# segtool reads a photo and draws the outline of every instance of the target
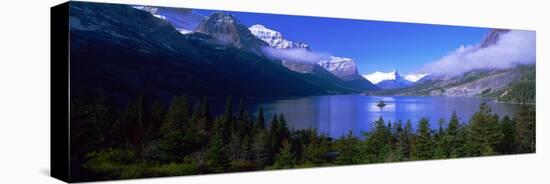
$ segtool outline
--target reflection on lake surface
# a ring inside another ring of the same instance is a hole
[[[256,116],[259,108],[263,106],[267,124],[275,113],[283,113],[290,128],[299,129],[316,128],[320,133],[324,133],[332,137],[339,137],[347,133],[351,130],[354,134],[359,135],[361,131],[367,131],[371,129],[374,121],[381,117],[386,121],[392,121],[393,122],[401,120],[405,123],[407,119],[411,120],[414,126],[423,117],[429,118],[432,128],[437,128],[439,119],[443,118],[448,120],[454,110],[461,119],[461,122],[467,123],[472,115],[478,110],[479,104],[485,102],[493,109],[493,113],[497,113],[501,117],[505,115],[513,116],[514,112],[520,107],[517,105],[495,103],[493,99],[489,99],[462,97],[407,97],[403,96],[389,97],[361,96],[362,95],[330,95],[326,96],[316,96],[297,98],[281,98],[247,99],[246,102],[248,111],[251,112]],[[381,99],[387,105],[383,107],[377,106]],[[224,107],[221,103],[213,107]]]

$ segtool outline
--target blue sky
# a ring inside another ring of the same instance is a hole
[[[490,29],[482,28],[451,26],[375,21],[343,19],[297,16],[234,12],[227,12],[237,17],[240,22],[248,26],[255,24],[261,24],[271,29],[281,32],[287,40],[304,42],[310,45],[313,51],[326,52],[336,56],[353,58],[356,62],[360,73],[367,74],[376,71],[389,71],[397,69],[401,73],[413,73],[420,69],[426,64],[434,61],[446,55],[461,46],[475,44],[480,41]],[[194,10],[200,14],[206,16],[218,11],[202,10]]]

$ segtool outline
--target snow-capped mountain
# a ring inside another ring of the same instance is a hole
[[[374,84],[377,84],[383,81],[390,80],[394,80],[396,79],[396,75],[397,71],[394,71],[386,73],[377,71],[371,74],[363,75],[364,79],[365,78]]]
[[[335,75],[344,80],[349,80],[364,79],[358,72],[356,63],[353,59],[349,58],[342,57],[330,56],[329,58],[321,60],[318,64],[320,65]]]
[[[252,34],[269,44],[271,47],[279,49],[301,48],[309,49],[308,45],[302,42],[295,42],[287,40],[283,37],[282,33],[279,32],[265,27],[265,26],[258,24],[256,24],[248,28]]]
[[[201,22],[205,20],[205,17],[194,12],[190,9],[178,8],[154,7],[148,6],[134,6],[134,8],[149,12],[152,15],[160,19],[164,20],[168,22],[181,33],[186,34],[193,32]]]
[[[365,75],[362,76],[364,77],[379,87],[383,89],[392,89],[408,87],[414,85],[414,84],[423,82],[429,79],[430,74],[411,74],[403,76],[396,70],[393,70],[395,71],[384,73],[386,72],[381,72],[377,71],[371,74]]]
[[[323,68],[339,78],[346,81],[355,80],[365,80],[358,72],[356,63],[353,59],[344,57],[330,56],[330,57],[322,59],[317,63],[302,63],[294,61],[283,61],[283,65],[292,70],[297,72],[306,73],[310,73],[314,71],[313,69],[317,67],[317,65]],[[262,25],[256,24],[248,28],[252,34],[269,44],[272,48],[281,49],[304,49],[308,50],[310,49],[308,44],[302,42],[298,42],[287,40],[284,38],[282,33],[275,30],[270,29]]]
[[[407,80],[415,83],[421,81],[419,80],[423,80],[429,76],[429,74],[408,74],[410,75],[406,75],[404,78]]]

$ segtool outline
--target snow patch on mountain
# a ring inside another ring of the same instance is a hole
[[[365,75],[362,76],[374,84],[377,84],[383,81],[390,80],[395,80],[397,75],[396,76],[397,72],[395,69],[394,71],[385,73],[383,72],[377,71],[373,73]]]
[[[329,58],[321,60],[319,63],[324,68],[340,78],[346,80],[352,80],[364,78],[358,74],[357,66],[354,60],[350,58],[340,57],[334,56],[330,56]]]
[[[369,74],[363,75],[366,79],[370,81],[374,84],[377,84],[384,81],[392,80],[396,80],[403,79],[409,81],[413,83],[417,82],[429,76],[429,74],[421,73],[423,74],[410,74],[403,76],[399,74],[397,70],[393,70],[395,71],[387,72],[383,72],[377,71],[373,73]]]
[[[282,33],[268,28],[260,24],[256,24],[248,28],[251,33],[265,42],[272,48],[266,50],[270,56],[280,56],[274,58],[282,58],[284,66],[294,71],[301,72],[308,72],[311,70],[304,70],[304,68],[310,69],[315,67],[308,65],[318,65],[339,78],[347,81],[360,79],[365,80],[358,72],[356,63],[353,59],[344,57],[330,56],[324,56],[327,54],[311,51],[308,45],[302,42],[296,42],[285,39]]]
[[[172,25],[178,31],[183,34],[187,34],[192,33],[201,22],[205,20],[205,17],[194,12],[190,9],[178,8],[154,7],[148,6],[133,6],[134,8],[145,11],[158,18],[166,21]]]
[[[282,33],[279,32],[265,27],[265,26],[258,24],[256,24],[248,28],[252,34],[269,44],[272,47],[278,49],[304,48],[306,48],[310,47],[306,44],[301,42],[295,42],[287,40],[283,37]]]
[[[406,75],[404,78],[409,81],[414,82],[416,82],[428,76],[430,74],[408,74],[410,75]]]

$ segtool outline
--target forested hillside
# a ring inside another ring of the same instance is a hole
[[[328,137],[313,130],[290,130],[283,114],[272,117],[264,117],[261,107],[257,112],[245,112],[246,102],[241,100],[239,107],[233,107],[231,101],[236,99],[228,98],[225,113],[219,116],[211,115],[208,99],[196,100],[182,96],[174,97],[170,104],[166,105],[146,99],[142,96],[136,98],[121,111],[117,111],[109,99],[99,91],[94,98],[79,98],[71,103],[72,120],[71,131],[71,169],[81,181],[181,175],[308,167],[436,159],[535,152],[535,114],[533,106],[525,106],[513,117],[497,117],[486,104],[480,104],[479,111],[472,116],[469,122],[463,122],[453,113],[448,120],[431,122],[426,119],[419,120],[418,127],[412,127],[412,121],[386,122],[381,118],[374,123],[372,131],[362,133],[361,137],[354,136],[351,132],[346,136],[335,138]],[[440,128],[433,130],[429,128],[432,123],[437,123]]]

